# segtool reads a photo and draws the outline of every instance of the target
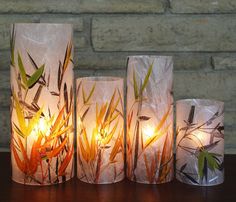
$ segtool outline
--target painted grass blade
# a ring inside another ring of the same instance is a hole
[[[171,106],[170,106],[166,113],[164,115],[161,120],[157,126],[155,130],[157,132],[161,129],[165,122],[170,112],[171,108]]]
[[[15,105],[16,112],[18,121],[19,122],[19,126],[21,131],[25,138],[25,136],[27,131],[26,126],[25,120],[24,116],[23,109],[22,109],[18,99],[16,95],[13,92],[13,97]]]
[[[139,92],[137,83],[136,78],[135,71],[133,71],[133,86],[134,90],[135,100],[137,100],[139,96],[139,93],[137,92]]]
[[[19,52],[18,53],[18,65],[20,73],[24,86],[27,87],[27,78],[24,66]]]
[[[87,98],[85,98],[85,102],[83,103],[87,104],[92,96],[95,90],[96,84],[95,82]]]
[[[149,80],[149,78],[152,72],[154,61],[153,61],[151,65],[149,67],[148,71],[146,75],[143,83],[141,88],[141,92],[143,92],[147,85]]]
[[[74,148],[75,147],[71,146],[71,150],[68,152],[67,152],[66,156],[61,164],[61,165],[58,171],[58,175],[61,176],[65,175],[65,173],[66,169],[71,161],[72,158],[74,153]]]
[[[119,150],[122,145],[122,139],[121,141],[122,137],[121,139],[123,133],[123,129],[122,128],[121,132],[120,132],[118,137],[110,154],[110,156],[109,160],[112,162],[113,162],[116,156],[119,152]]]
[[[68,137],[66,137],[59,146],[55,148],[51,151],[47,153],[47,157],[50,158],[55,157],[62,151],[68,140]]]

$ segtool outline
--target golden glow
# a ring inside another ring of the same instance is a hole
[[[206,133],[199,131],[197,131],[195,132],[193,137],[195,137],[195,141],[200,145],[198,146],[201,146],[208,142],[208,140],[210,136]]]
[[[103,138],[106,138],[107,134],[107,130],[105,129],[101,129],[100,132],[99,131],[96,135],[96,140],[101,142],[105,139]]]
[[[33,134],[34,139],[36,140],[36,139],[40,133],[47,136],[50,134],[50,126],[49,121],[46,121],[48,120],[44,118],[40,118],[38,123],[32,132]]]
[[[102,139],[101,135],[99,134],[101,133],[97,133],[96,135],[96,139],[97,141],[101,141]]]
[[[199,140],[204,141],[206,138],[206,134],[202,132],[198,131],[199,132],[195,133],[196,136]]]
[[[148,137],[152,137],[155,133],[155,128],[149,125],[147,125],[143,127],[143,134]]]
[[[40,118],[38,126],[38,128],[41,132],[46,133],[48,128],[48,124],[47,123],[44,119]]]

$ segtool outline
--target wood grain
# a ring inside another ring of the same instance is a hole
[[[0,202],[45,202],[49,201],[64,202],[84,202],[82,201],[91,202],[116,202],[120,201],[125,202],[154,202],[152,201],[163,202],[203,202],[236,201],[235,187],[234,183],[236,180],[235,166],[236,168],[236,155],[226,155],[225,160],[226,178],[224,184],[212,187],[200,187],[183,184],[175,180],[170,183],[159,185],[147,185],[134,183],[127,180],[122,181],[122,182],[110,185],[92,185],[81,182],[75,177],[64,184],[53,186],[40,187],[20,185],[11,181],[11,176],[10,153],[0,153],[1,168],[0,177]]]

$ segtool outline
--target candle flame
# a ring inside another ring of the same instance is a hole
[[[44,119],[46,118],[40,118],[37,125],[35,127],[33,131],[31,132],[33,132],[33,136],[35,140],[36,140],[39,134],[44,134],[42,135],[48,136],[50,132],[50,125],[47,120]]]

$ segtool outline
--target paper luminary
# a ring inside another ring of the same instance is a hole
[[[130,180],[142,183],[146,183],[155,184],[168,182],[172,180],[173,176],[173,101],[172,90],[173,66],[172,57],[164,56],[133,56],[128,58],[127,87],[127,135],[126,139],[127,169],[127,175]]]
[[[103,184],[112,183],[120,181],[124,178],[124,131],[124,120],[123,97],[123,79],[115,77],[87,77],[83,78],[77,79],[76,101],[77,115],[77,175],[80,180],[88,183]]]
[[[207,186],[221,184],[224,180],[224,171],[223,167],[224,157],[224,134],[223,113],[224,103],[219,101],[195,99],[177,100],[176,113],[177,117],[176,134],[177,132],[176,152],[176,176],[179,181],[189,184],[196,185]]]
[[[68,24],[14,24],[11,29],[11,90],[12,94],[11,115],[11,130],[12,134],[11,143],[12,173],[12,178],[15,182],[32,185],[47,185],[64,182],[72,178],[73,174],[73,73],[73,65],[72,26]]]

